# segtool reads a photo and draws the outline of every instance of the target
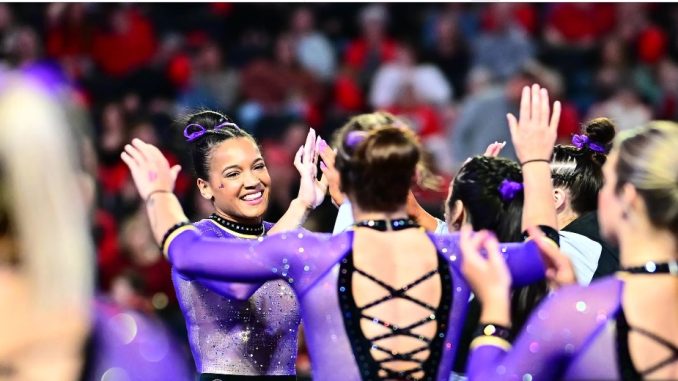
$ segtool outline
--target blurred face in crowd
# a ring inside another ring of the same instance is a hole
[[[213,148],[211,153],[209,175],[208,181],[198,178],[198,185],[204,198],[213,198],[215,207],[218,213],[237,222],[246,223],[259,223],[268,208],[271,179],[264,161],[258,147],[251,139],[240,137],[226,140]]]

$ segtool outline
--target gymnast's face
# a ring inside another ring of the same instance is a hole
[[[598,195],[598,204],[599,202],[598,214],[601,236],[608,241],[615,244],[618,244],[619,225],[623,218],[623,207],[621,199],[616,189],[617,177],[615,170],[618,158],[618,153],[614,150],[608,157],[603,167],[604,183]]]
[[[198,179],[198,185],[204,198],[213,198],[215,209],[223,215],[241,223],[259,223],[267,209],[269,200],[269,190],[271,179],[261,154],[256,144],[249,138],[240,137],[226,140],[213,148],[210,157],[208,181]]]

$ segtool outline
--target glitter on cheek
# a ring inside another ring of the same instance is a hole
[[[219,189],[224,189],[224,185],[225,184],[221,183],[220,182]]]

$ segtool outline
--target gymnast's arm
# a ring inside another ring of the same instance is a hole
[[[545,276],[545,265],[536,242],[529,241],[521,243],[499,243],[499,249],[511,274],[512,282],[511,287],[520,287],[531,284],[537,281],[542,280]],[[446,256],[450,263],[460,272],[463,260],[459,245],[459,234],[457,233],[451,235],[443,236],[443,254],[454,253]]]

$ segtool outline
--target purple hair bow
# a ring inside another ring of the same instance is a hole
[[[356,146],[366,138],[368,134],[366,132],[362,131],[352,131],[347,134],[345,141],[347,146],[353,148]]]
[[[184,130],[184,135],[187,139],[188,142],[192,142],[205,134],[208,130],[201,125],[196,123],[193,123],[186,126]],[[235,123],[229,122],[224,122],[214,127],[211,131],[217,131],[227,127],[231,127],[239,130],[240,129]]]
[[[501,197],[503,201],[510,201],[514,199],[517,194],[523,190],[523,184],[521,183],[505,179],[502,182],[499,188],[499,192]]]
[[[586,135],[581,135],[575,134],[572,138],[573,145],[579,149],[584,149],[582,148],[587,147],[593,151],[601,153],[605,153],[605,148],[597,143],[590,141],[590,138]]]

